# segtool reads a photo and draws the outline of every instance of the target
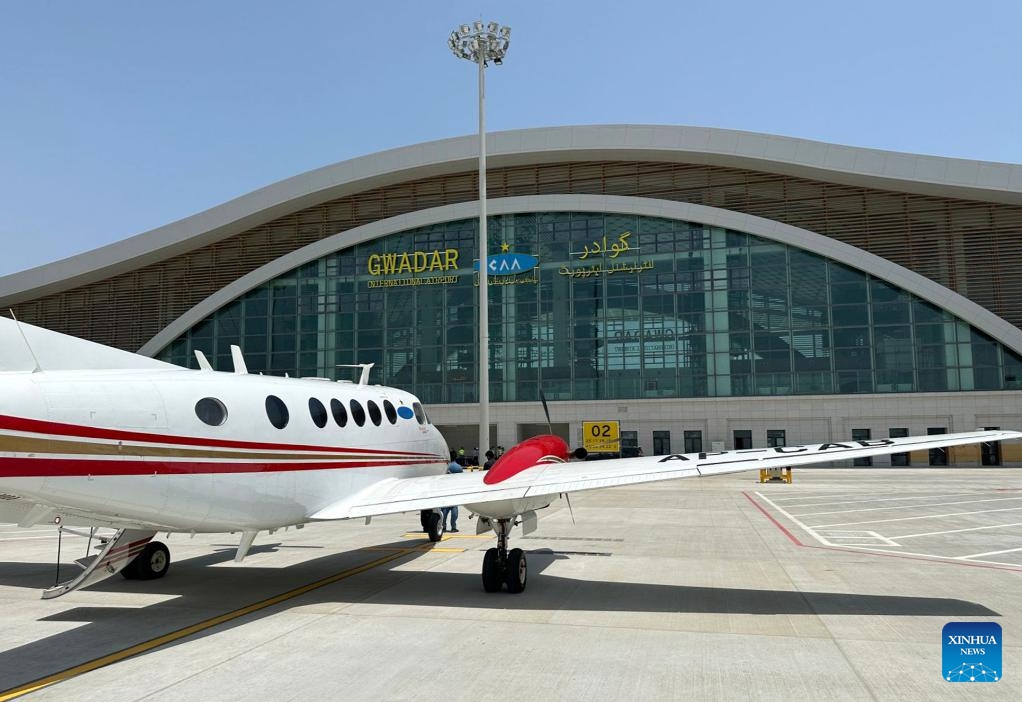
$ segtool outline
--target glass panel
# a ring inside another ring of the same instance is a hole
[[[993,339],[937,307],[863,271],[760,237],[697,223],[592,212],[542,212],[490,217],[491,251],[496,255],[533,255],[541,261],[537,269],[492,277],[490,339],[491,397],[496,401],[535,401],[541,386],[549,396],[565,400],[852,393],[1022,389],[1022,360]],[[472,269],[477,223],[471,219],[429,225],[360,244],[306,263],[232,301],[170,343],[158,357],[196,368],[193,349],[202,349],[218,368],[230,368],[229,345],[241,344],[250,372],[350,378],[337,364],[376,362],[378,382],[408,389],[436,403],[475,402],[477,391],[477,287]]]

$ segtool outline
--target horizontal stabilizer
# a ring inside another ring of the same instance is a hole
[[[30,372],[34,370],[50,371],[59,370],[176,369],[177,366],[133,353],[124,351],[13,320],[6,317],[0,317],[0,371],[19,371]]]

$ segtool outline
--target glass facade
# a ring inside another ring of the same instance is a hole
[[[589,212],[545,212],[491,217],[489,227],[490,273],[490,396],[493,401],[537,401],[540,386],[548,399],[571,400],[996,390],[1022,388],[1022,359],[964,321],[886,282],[812,252],[744,233],[702,224],[651,217]],[[160,353],[159,359],[195,367],[193,349],[201,349],[219,369],[231,369],[230,344],[240,345],[251,372],[328,377],[352,377],[338,364],[375,363],[371,381],[408,389],[429,403],[476,402],[477,275],[473,267],[478,222],[463,219],[406,231],[344,249],[303,265],[256,288],[194,326]]]

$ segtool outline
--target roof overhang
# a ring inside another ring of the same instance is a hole
[[[757,170],[848,185],[1022,206],[1022,166],[998,163],[891,152],[739,131],[697,127],[630,125],[535,128],[492,133],[487,136],[488,166],[494,168],[554,162],[591,161],[639,161],[699,164]],[[257,190],[200,213],[116,243],[12,275],[0,277],[0,305],[10,305],[109,278],[211,244],[296,211],[331,200],[387,185],[475,169],[478,152],[477,136],[446,139],[388,150],[315,169]]]

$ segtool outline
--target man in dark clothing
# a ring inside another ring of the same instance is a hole
[[[458,533],[457,525],[457,521],[459,513],[459,507],[456,505],[442,508],[441,509],[445,532]],[[450,463],[446,472],[451,474],[456,473],[462,473],[464,468],[456,461],[452,460]],[[450,528],[447,527],[448,521],[448,515],[450,515]]]

